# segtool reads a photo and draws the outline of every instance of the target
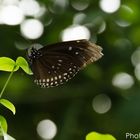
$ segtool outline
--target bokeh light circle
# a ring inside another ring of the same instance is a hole
[[[23,20],[24,19],[24,15],[22,11],[19,7],[13,5],[10,5],[6,6],[1,9],[1,14],[0,12],[1,19],[4,24],[11,25],[16,25],[20,24]]]
[[[74,0],[70,2],[72,3],[71,4],[73,8],[79,11],[81,11],[87,9],[89,5],[89,0],[77,0],[79,1]]]
[[[121,72],[117,74],[113,77],[112,82],[113,85],[121,89],[128,89],[132,87],[134,83],[134,80],[132,76],[127,73],[123,72]]]
[[[138,66],[136,65],[140,64],[140,47],[134,51],[131,57],[131,61],[134,66]]]
[[[100,4],[99,2],[100,7],[103,11],[108,13],[112,13],[116,12],[119,8],[121,3],[120,0],[100,0]]]
[[[96,112],[100,114],[103,114],[109,111],[111,107],[112,103],[111,104],[111,100],[109,96],[105,94],[100,94],[96,96],[95,96],[92,103],[93,108],[95,111]]]
[[[40,37],[43,33],[44,28],[43,25],[39,20],[35,19],[29,19],[25,20],[21,25],[21,29],[20,27],[22,35],[26,37],[27,38],[32,39],[36,39]]]
[[[5,5],[5,6],[8,5],[18,5],[19,1],[20,0],[0,0],[0,4]]]
[[[80,24],[85,20],[86,16],[87,15],[83,13],[80,13],[76,14],[73,18],[73,24]]]
[[[88,28],[84,26],[80,25],[74,25],[76,26],[71,26],[65,29],[64,30],[61,35],[62,40],[65,41],[73,40],[84,39],[89,39],[90,37],[90,32]]]
[[[25,15],[32,16],[33,16],[39,13],[40,9],[40,6],[38,2],[34,0],[21,0],[19,4],[20,9],[22,9],[22,11],[23,11]]]
[[[137,79],[140,81],[140,64],[138,64],[135,68],[134,72]]]
[[[44,120],[43,120],[38,123],[37,128],[37,132],[40,137],[45,140],[50,140],[54,138],[57,132],[57,128],[55,123],[52,121],[48,119]]]

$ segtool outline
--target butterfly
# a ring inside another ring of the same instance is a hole
[[[77,74],[79,70],[83,69],[86,65],[96,61],[102,57],[103,56],[102,49],[101,47],[84,39],[80,40],[75,40],[63,42],[58,43],[45,46],[44,47],[40,44],[34,44],[28,49],[28,53],[27,55],[30,67],[33,72],[35,78],[34,82],[41,87],[52,87],[57,86],[66,82]]]

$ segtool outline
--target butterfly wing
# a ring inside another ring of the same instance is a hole
[[[103,54],[101,53],[102,49],[102,48],[86,40],[74,40],[76,41],[71,41],[58,43],[50,45],[47,46],[40,49],[39,50],[40,54],[41,52],[41,56],[36,59],[34,59],[32,64],[31,65],[32,70],[35,76],[35,82],[42,87],[51,87],[56,86],[65,82],[74,77],[77,72],[81,69],[85,67],[86,65],[91,63],[97,60],[102,57]]]

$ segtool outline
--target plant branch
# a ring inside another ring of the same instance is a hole
[[[0,98],[1,98],[9,82],[14,72],[15,67],[14,67],[7,80],[4,86],[3,87],[2,91],[0,93]]]

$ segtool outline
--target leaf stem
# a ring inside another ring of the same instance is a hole
[[[9,76],[6,82],[3,87],[2,91],[0,93],[0,98],[1,98],[9,82],[14,72],[15,67],[14,67]]]

